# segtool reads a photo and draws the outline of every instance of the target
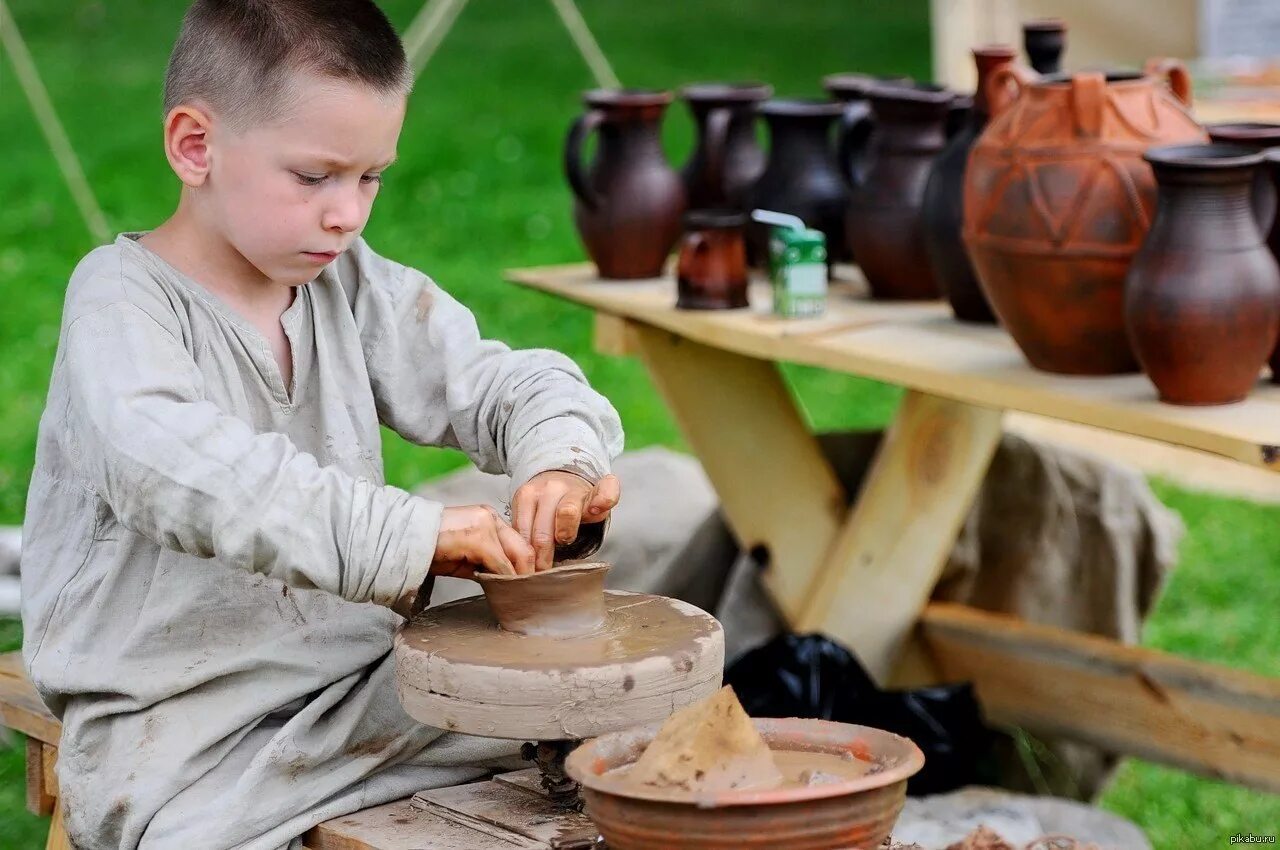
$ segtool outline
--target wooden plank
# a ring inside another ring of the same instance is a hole
[[[70,840],[63,823],[63,813],[62,800],[57,800],[52,815],[46,845],[46,850],[75,850]]]
[[[595,350],[600,353],[612,356],[627,356],[639,353],[632,329],[632,324],[624,319],[604,313],[596,312],[593,321],[593,341]]]
[[[322,823],[305,834],[303,840],[305,850],[520,850],[530,848],[530,843],[520,835],[507,840],[469,828],[431,813],[414,808],[408,798],[388,804],[367,809]]]
[[[498,830],[500,834],[516,833],[530,840],[533,847],[569,850],[589,850],[597,844],[599,834],[592,821],[584,813],[572,811],[557,811],[546,795],[531,793],[524,788],[491,780],[419,792],[412,799],[412,806],[479,828],[489,827]]]
[[[1045,734],[1060,735],[1229,781],[1280,793],[1280,680],[1178,658],[1155,650],[1119,644],[1109,639],[1076,633],[953,604],[934,603],[923,613],[922,632],[934,659],[949,679],[972,681],[988,719]]]
[[[42,744],[41,751],[42,768],[45,791],[49,796],[56,798],[60,797],[56,766],[58,754],[58,746]]]
[[[60,721],[49,712],[28,678],[23,667],[20,652],[0,654],[0,724],[46,743],[57,744],[61,730]]]
[[[1002,411],[967,405],[910,391],[880,446],[847,522],[843,526],[815,584],[806,595],[808,602],[797,625],[800,631],[820,631],[852,648],[877,682],[886,683],[941,572],[1000,438]]]
[[[702,345],[644,325],[636,325],[635,336],[642,357],[687,440],[701,462],[717,492],[729,524],[745,550],[765,546],[769,553],[764,581],[789,623],[799,619],[817,570],[846,513],[846,495],[801,416],[775,364]]]
[[[55,797],[48,792],[45,772],[46,766],[43,752],[44,744],[34,738],[26,737],[25,776],[26,806],[28,811],[39,816],[50,816],[54,811]]]
[[[961,324],[951,319],[944,305],[933,303],[903,305],[841,297],[832,298],[828,315],[820,319],[782,320],[765,315],[767,294],[749,311],[677,311],[670,306],[670,280],[633,283],[599,283],[588,265],[509,271],[510,279],[608,313],[666,330],[707,346],[754,358],[797,362],[873,378],[974,405],[1024,411],[1198,449],[1280,472],[1280,386],[1271,386],[1261,378],[1251,397],[1241,403],[1213,408],[1180,407],[1161,403],[1145,375],[1081,377],[1055,375],[1031,369],[1006,333],[999,328]]]

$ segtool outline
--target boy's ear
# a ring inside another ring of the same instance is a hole
[[[165,152],[171,166],[184,185],[195,188],[203,185],[208,176],[210,161],[208,139],[211,122],[208,113],[194,105],[179,105],[171,110],[166,119],[164,129]]]

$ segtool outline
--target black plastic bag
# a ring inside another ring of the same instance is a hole
[[[939,793],[974,784],[994,784],[997,777],[993,734],[983,721],[970,684],[951,684],[904,691],[880,690],[853,654],[824,635],[805,635],[781,635],[766,644],[743,655],[725,673],[725,683],[732,686],[748,715],[762,717],[809,717],[873,726],[910,738],[925,753],[925,768],[908,782],[908,793],[915,795]]]

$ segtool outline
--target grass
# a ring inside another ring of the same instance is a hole
[[[653,444],[681,445],[673,423],[637,362],[600,356],[591,351],[586,311],[502,283],[501,269],[580,258],[558,160],[564,130],[578,110],[578,93],[593,82],[547,3],[485,0],[468,7],[416,86],[400,147],[401,161],[390,171],[366,235],[378,251],[427,271],[474,309],[485,333],[519,346],[551,346],[572,355],[623,414],[630,448]],[[820,75],[841,69],[928,76],[928,26],[925,0],[810,0],[781,7],[765,0],[632,3],[583,0],[581,9],[622,80],[632,86],[673,86],[696,79],[769,79],[782,94],[817,94]],[[9,0],[105,212],[116,230],[151,228],[172,210],[177,190],[158,145],[160,78],[182,5],[128,0]],[[20,523],[68,273],[90,243],[7,63],[0,65],[0,323],[0,523]],[[1159,483],[1159,495],[1184,516],[1189,530],[1181,565],[1151,620],[1145,639],[1150,645],[1259,672],[1280,674],[1280,538],[1275,534],[1280,510],[1193,494]],[[1158,848],[1225,847],[1231,833],[1273,831],[1280,822],[1280,800],[1137,762],[1127,762],[1103,803],[1140,823]],[[885,423],[900,394],[892,387],[804,368],[788,368],[788,376],[809,419],[822,429]],[[0,847],[21,850],[43,846],[43,824],[23,810],[21,740],[0,754]],[[465,462],[453,452],[417,449],[389,436],[385,451],[388,480],[407,486]],[[664,140],[677,161],[688,149],[692,125],[678,107],[665,124]],[[417,0],[387,0],[382,5],[402,29],[417,9]],[[16,622],[0,622],[1,648],[16,648],[21,638]]]

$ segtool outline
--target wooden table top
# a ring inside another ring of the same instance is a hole
[[[589,263],[508,270],[508,280],[592,308],[598,312],[651,325],[707,345],[755,358],[800,363],[872,378],[983,407],[1018,410],[1206,451],[1256,466],[1280,471],[1280,388],[1260,377],[1254,392],[1242,403],[1213,407],[1182,407],[1160,402],[1150,381],[1142,374],[1099,377],[1062,376],[1031,369],[1008,334],[1000,328],[956,322],[944,302],[872,302],[855,267],[840,268],[823,317],[784,320],[770,313],[771,297],[767,282],[754,281],[750,290],[751,308],[732,311],[675,310],[675,283],[670,277],[636,281],[602,281]]]

